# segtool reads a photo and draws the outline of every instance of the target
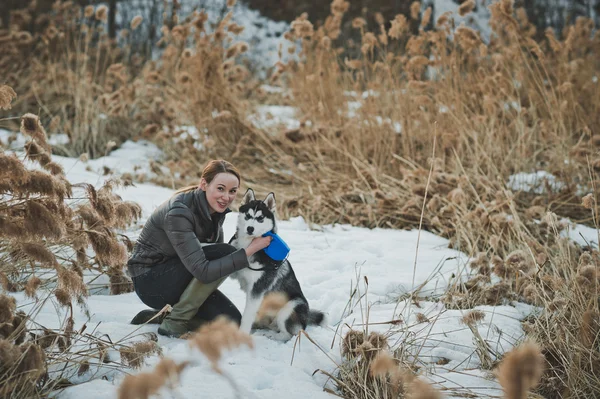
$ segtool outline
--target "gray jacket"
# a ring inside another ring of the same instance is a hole
[[[239,270],[246,268],[249,264],[245,251],[241,249],[216,260],[207,260],[200,243],[224,243],[222,224],[226,214],[230,212],[228,208],[223,214],[216,213],[211,217],[205,192],[200,189],[176,194],[158,207],[146,222],[134,247],[133,252],[127,264],[129,273],[133,277],[143,274],[154,265],[178,256],[189,272],[196,278],[204,283],[210,283]]]

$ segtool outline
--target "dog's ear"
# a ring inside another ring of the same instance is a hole
[[[276,195],[272,192],[268,194],[264,201],[268,208],[271,212],[275,213],[276,207],[275,196]]]
[[[242,200],[242,205],[244,205],[250,202],[251,201],[255,200],[255,196],[254,191],[250,188],[248,188]]]

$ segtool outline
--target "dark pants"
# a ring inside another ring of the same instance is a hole
[[[132,278],[135,291],[142,302],[151,308],[159,310],[166,305],[175,305],[178,301],[183,292],[194,277],[186,268],[177,256],[148,268],[148,272]],[[209,322],[221,314],[227,316],[239,324],[241,320],[241,314],[232,302],[219,290],[215,290],[200,307],[196,317]],[[211,245],[204,246],[203,250],[207,259],[212,260],[217,259],[235,252],[236,248],[228,244],[219,243]]]

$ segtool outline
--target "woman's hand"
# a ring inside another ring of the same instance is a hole
[[[257,252],[265,248],[270,245],[272,238],[273,237],[267,236],[266,237],[262,237],[254,238],[248,247],[245,249],[247,257],[251,256]]]

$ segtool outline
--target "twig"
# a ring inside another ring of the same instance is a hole
[[[434,133],[434,138],[431,163],[428,177],[426,185],[420,217],[418,229],[416,246],[415,253],[415,258],[413,268],[413,274],[412,279],[411,290],[414,286],[415,282],[416,270],[419,248],[420,238],[422,229],[422,225],[427,197],[432,175],[435,162],[435,153],[437,133],[437,120],[434,125],[435,126]]]

